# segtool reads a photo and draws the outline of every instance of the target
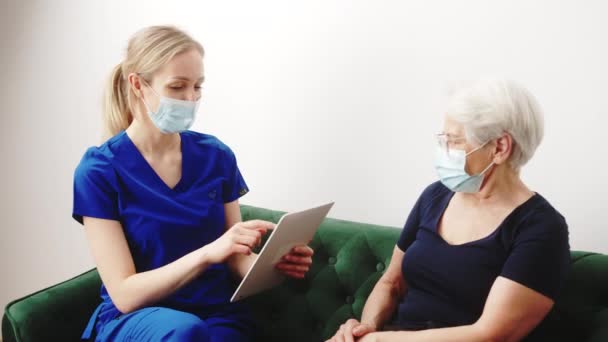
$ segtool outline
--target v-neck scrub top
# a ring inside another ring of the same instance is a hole
[[[248,188],[238,168],[234,154],[226,145],[213,136],[190,131],[180,132],[182,157],[182,177],[173,189],[167,186],[147,162],[126,133],[122,131],[99,147],[90,147],[75,170],[74,188],[73,218],[82,224],[84,216],[119,221],[122,226],[137,272],[143,272],[161,267],[219,238],[225,230],[224,204],[235,200],[248,192]],[[227,305],[237,283],[225,264],[215,264],[206,269],[201,275],[156,305],[187,311],[198,311]],[[102,284],[101,293],[102,303],[92,318],[97,320],[97,327],[120,315]]]

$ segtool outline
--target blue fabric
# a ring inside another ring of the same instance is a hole
[[[454,326],[474,323],[480,316],[491,287],[498,276],[510,279],[536,291],[552,299],[556,298],[567,274],[570,264],[569,255],[568,228],[564,219],[540,194],[536,194],[509,214],[499,226],[487,237],[459,245],[449,245],[437,232],[438,224],[454,193],[438,182],[427,187],[416,203],[407,220],[397,245],[405,253],[402,262],[402,273],[409,289],[398,309],[396,323],[404,327],[430,321],[441,326]]]
[[[82,224],[83,216],[120,221],[122,225],[137,272],[143,272],[161,267],[217,239],[225,231],[224,204],[233,201],[249,191],[241,175],[233,152],[215,137],[190,131],[180,133],[182,154],[182,177],[174,188],[169,188],[146,161],[124,130],[99,147],[90,147],[75,170],[73,218]],[[218,264],[210,267],[196,279],[163,300],[158,306],[194,312],[203,308],[227,303],[237,285],[226,265]],[[112,303],[105,286],[101,287],[102,300],[96,325],[98,330],[121,314]]]
[[[244,317],[241,313],[229,313],[225,312],[221,315],[201,315],[160,307],[147,307],[126,315],[120,316],[106,323],[96,336],[96,341],[173,341],[180,342],[184,341],[217,342],[231,341],[240,342],[252,341],[253,327],[248,317]]]

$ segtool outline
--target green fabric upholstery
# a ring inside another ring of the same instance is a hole
[[[331,335],[341,323],[350,317],[359,318],[367,297],[388,264],[400,230],[394,228],[326,218],[310,245],[315,249],[311,271],[303,281],[288,280],[281,285],[247,300],[253,308],[263,341],[319,341]],[[100,279],[95,269],[72,279],[7,304],[2,324],[3,341],[76,341],[99,300]],[[562,317],[561,328],[567,327],[563,341],[586,341],[593,342],[608,341],[608,255],[584,252],[572,252],[572,271],[564,292],[556,306]],[[243,220],[261,219],[277,222],[282,212],[242,205]]]
[[[2,330],[3,342],[22,341],[78,341],[90,316],[100,301],[99,294],[101,281],[96,270],[91,270],[76,277],[9,303],[6,308],[2,324]]]
[[[283,341],[289,336],[290,341],[318,341],[331,335],[339,325],[350,317],[360,317],[366,299],[388,263],[400,231],[394,228],[330,219],[325,219],[310,245],[315,251],[312,268],[304,281],[287,280],[285,284],[248,300],[256,310],[256,317],[260,324],[264,340]],[[243,220],[256,218],[277,222],[283,213],[269,210],[243,206],[242,210]]]
[[[608,341],[608,255],[577,251],[571,252],[572,268],[566,287],[563,294],[556,304],[557,309],[565,315],[567,319],[564,323],[570,327],[569,335],[572,341],[603,342]]]

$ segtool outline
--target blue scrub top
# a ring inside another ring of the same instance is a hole
[[[190,131],[180,133],[182,156],[182,177],[173,189],[169,188],[146,161],[124,130],[100,146],[89,148],[75,171],[73,217],[82,224],[83,216],[120,221],[122,226],[137,272],[152,270],[167,264],[219,238],[225,230],[224,204],[235,200],[247,193],[248,188],[238,168],[234,154],[226,145],[213,136]],[[217,264],[210,267],[198,277],[156,305],[187,311],[197,311],[228,303],[237,283],[225,264]],[[117,317],[120,313],[113,304],[104,285],[100,292],[103,301],[98,311],[99,317],[98,327],[105,321]]]
[[[568,227],[564,218],[551,204],[538,193],[512,211],[494,231],[484,238],[458,245],[450,245],[437,232],[440,220],[454,194],[440,182],[436,182],[425,189],[409,215],[397,245],[405,253],[402,262],[402,273],[408,287],[408,292],[399,306],[395,323],[405,328],[417,328],[453,326],[471,324],[479,319],[492,286],[498,275],[507,278],[555,300],[565,282],[570,265]],[[552,340],[539,338],[544,327],[557,318],[555,312],[547,317],[528,340]]]

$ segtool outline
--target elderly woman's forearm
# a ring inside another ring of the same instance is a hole
[[[402,291],[397,284],[384,280],[381,278],[372,291],[364,307],[362,315],[361,322],[369,324],[379,329],[392,315],[402,295]]]
[[[449,342],[498,342],[507,341],[503,337],[495,336],[491,331],[483,329],[479,326],[475,324],[455,327],[414,331],[395,331],[374,333],[376,334],[373,340],[377,342],[401,342],[405,340],[413,342],[432,342],[436,341]]]

